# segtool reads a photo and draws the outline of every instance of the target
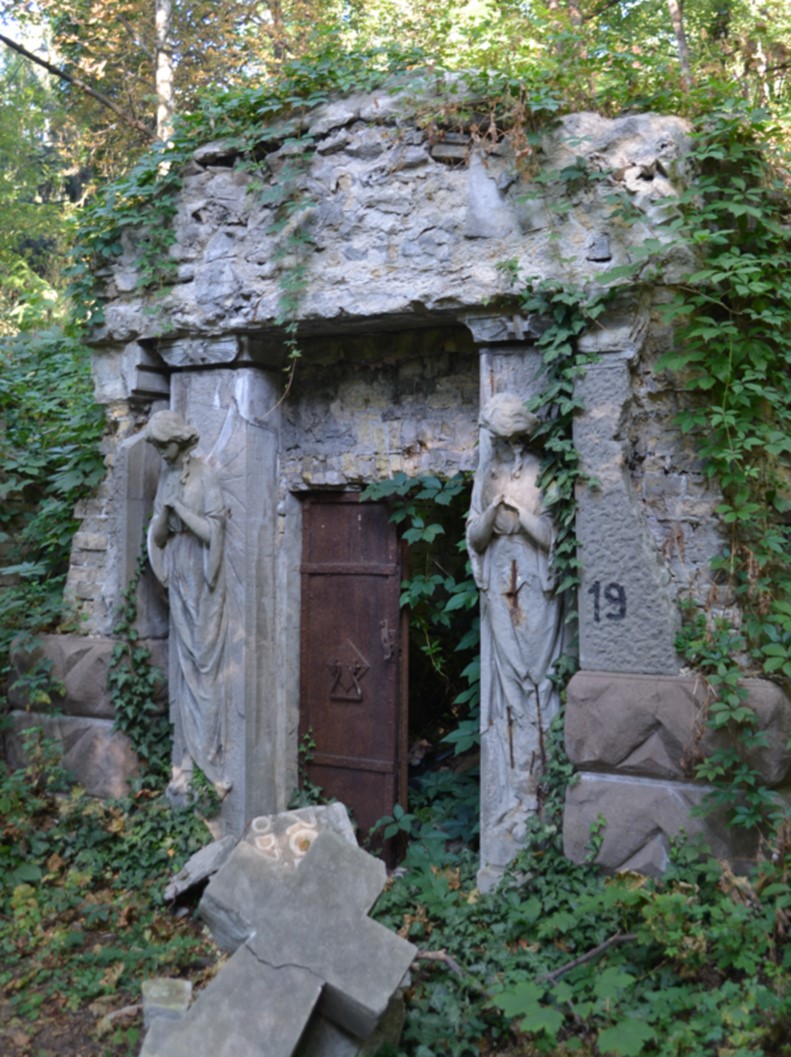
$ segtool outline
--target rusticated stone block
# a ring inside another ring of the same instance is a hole
[[[41,635],[34,650],[12,649],[11,664],[12,669],[8,697],[10,707],[21,710],[54,709],[69,715],[112,719],[115,713],[106,684],[113,650],[118,641],[110,638],[73,635]],[[51,662],[51,675],[63,685],[64,694],[54,694],[51,705],[30,704],[25,684],[16,682],[43,660]],[[163,706],[166,700],[167,641],[151,639],[143,643],[150,651],[153,663],[162,674],[162,684],[157,695]]]
[[[584,771],[616,771],[620,774],[686,780],[693,776],[694,760],[728,744],[726,735],[705,729],[706,686],[700,678],[580,671],[569,682],[565,724],[566,751],[575,766]],[[791,701],[779,685],[761,679],[745,679],[749,704],[757,713],[759,728],[767,733],[765,746],[744,753],[745,762],[755,769],[768,786],[781,786],[791,778],[791,751],[788,746],[791,729]]]
[[[702,784],[666,782],[653,779],[582,773],[578,783],[568,788],[564,814],[564,852],[572,861],[581,862],[587,858],[592,829],[603,818],[604,824],[601,840],[594,862],[609,871],[634,871],[651,876],[660,876],[668,867],[671,840],[684,832],[691,838],[701,837],[715,857],[727,859],[740,870],[756,858],[759,837],[750,831],[729,827],[722,812],[714,812],[703,817],[692,814],[711,790]]]
[[[53,716],[15,711],[9,714],[10,728],[5,735],[6,758],[10,767],[17,768],[26,765],[22,736],[23,732],[33,727],[42,727],[44,736],[60,742],[62,749],[62,766],[86,792],[97,797],[116,798],[128,795],[130,791],[129,780],[138,773],[138,759],[128,738],[122,733],[114,731],[111,720],[86,717]]]

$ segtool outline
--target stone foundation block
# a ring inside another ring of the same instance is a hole
[[[62,765],[89,795],[108,798],[116,798],[128,795],[130,791],[129,780],[138,773],[138,759],[127,736],[113,730],[112,720],[84,717],[53,716],[15,711],[8,714],[11,727],[5,734],[6,759],[11,768],[23,767],[26,762],[22,737],[23,732],[33,727],[42,727],[45,737],[53,738],[62,745]]]
[[[671,841],[684,831],[691,838],[702,837],[715,857],[728,859],[737,870],[745,868],[756,858],[759,838],[749,832],[729,827],[723,813],[715,812],[704,817],[693,816],[692,811],[699,807],[710,788],[700,784],[665,782],[651,779],[582,773],[578,782],[567,791],[564,815],[564,853],[574,862],[583,862],[588,858],[592,831],[604,820],[600,846],[593,861],[608,871],[634,871],[651,876],[660,876],[668,867]]]
[[[102,637],[90,637],[75,635],[42,635],[33,650],[12,649],[10,684],[8,698],[12,709],[43,708],[60,711],[68,715],[111,719],[115,716],[107,685],[107,677],[113,651],[118,640]],[[44,706],[30,704],[27,689],[20,681],[41,660],[51,662],[51,675],[63,685],[64,693],[53,695],[52,705]],[[150,651],[153,664],[164,674],[158,697],[164,709],[167,697],[165,678],[167,670],[167,641],[153,639],[142,642]]]
[[[622,775],[639,775],[683,781],[692,779],[696,760],[727,744],[727,735],[705,730],[706,687],[699,678],[580,671],[569,682],[565,722],[566,751],[575,766],[584,771],[616,771]],[[756,711],[761,729],[767,732],[766,746],[744,753],[744,760],[761,775],[763,782],[772,787],[780,786],[791,780],[791,701],[779,686],[766,680],[745,679],[750,706]]]

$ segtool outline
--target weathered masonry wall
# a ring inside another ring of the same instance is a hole
[[[123,254],[106,280],[105,322],[93,337],[97,398],[108,407],[107,480],[78,514],[83,522],[74,544],[68,591],[83,632],[72,645],[51,647],[69,672],[88,654],[97,685],[111,644],[113,614],[137,560],[161,464],[140,431],[152,412],[168,406],[182,413],[202,433],[198,454],[215,468],[228,498],[236,631],[232,731],[234,783],[224,810],[225,826],[239,833],[250,818],[282,809],[296,781],[299,679],[301,492],[358,488],[397,472],[447,474],[476,467],[479,410],[494,393],[513,392],[527,400],[541,389],[541,361],[534,343],[546,321],[521,314],[503,263],[514,262],[521,274],[572,286],[593,285],[613,266],[629,263],[647,238],[667,245],[662,274],[650,291],[623,286],[605,317],[580,342],[598,356],[578,385],[585,409],[575,425],[575,443],[594,484],[580,488],[578,526],[582,575],[579,597],[581,670],[568,691],[567,748],[582,777],[568,795],[565,838],[569,855],[580,859],[598,814],[610,819],[599,860],[609,867],[661,870],[672,834],[702,826],[688,811],[706,790],[691,781],[685,762],[702,704],[694,680],[681,671],[674,644],[682,598],[728,609],[733,600],[713,594],[708,570],[724,539],[714,511],[718,501],[690,444],[673,423],[684,396],[654,365],[674,339],[659,311],[694,258],[668,241],[673,197],[684,186],[688,131],[682,120],[641,114],[608,121],[590,113],[564,117],[525,166],[517,165],[507,139],[484,150],[469,135],[422,128],[414,116],[435,86],[415,81],[400,93],[384,91],[337,100],[283,124],[252,173],[223,142],[200,146],[184,172],[175,221],[175,281],[156,296],[139,289],[137,237],[125,233]],[[275,324],[290,266],[306,269],[307,286],[297,312],[302,356],[287,387],[281,330]],[[757,680],[749,685],[774,745],[785,745],[790,705],[775,686]],[[163,648],[167,630],[166,600],[149,577],[139,591],[141,633]],[[285,189],[307,203],[278,235],[274,198]],[[766,764],[767,782],[781,790],[787,785],[791,760],[779,749]],[[83,716],[78,680],[72,680],[66,708]],[[294,136],[309,135],[314,152],[302,159]],[[613,197],[631,205],[635,220],[626,225]],[[281,242],[298,229],[306,249]],[[30,721],[19,707],[14,722]]]
[[[403,472],[413,476],[430,473],[446,476],[474,468],[478,405],[478,353],[466,328],[458,327],[307,344],[305,366],[298,370],[283,415],[281,488],[284,492],[315,488],[358,486]]]

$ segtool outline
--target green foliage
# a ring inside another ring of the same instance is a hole
[[[763,113],[731,109],[712,116],[697,132],[693,158],[699,171],[693,188],[682,197],[678,237],[700,250],[700,265],[687,279],[667,309],[667,317],[677,326],[678,348],[664,357],[661,366],[678,372],[692,398],[679,416],[680,429],[696,437],[708,477],[723,491],[723,501],[716,510],[730,532],[726,551],[716,565],[720,581],[728,584],[744,614],[743,634],[749,654],[768,676],[791,678],[791,522],[791,481],[787,472],[791,450],[791,355],[788,338],[791,327],[791,249],[785,221],[788,200],[783,174],[772,166],[772,128]]]
[[[9,644],[13,636],[52,625],[61,619],[62,595],[72,536],[77,524],[73,514],[77,501],[91,492],[105,472],[98,445],[103,425],[103,413],[93,402],[87,351],[79,340],[60,330],[44,330],[0,339],[0,420],[4,424],[0,436],[0,498],[0,539],[8,559],[0,583],[0,650],[5,668]]]
[[[625,1057],[731,1053],[782,1054],[791,1014],[787,990],[788,965],[778,945],[777,916],[785,917],[789,897],[784,887],[787,866],[767,865],[753,884],[733,876],[719,864],[679,848],[677,862],[661,882],[630,874],[592,883],[578,895],[579,924],[599,918],[610,936],[564,964],[529,977],[521,973],[494,988],[492,1003],[510,1018],[517,1018],[515,1029],[541,1052],[570,1053],[595,1044],[595,1053],[613,1053]],[[537,942],[564,925],[563,910],[538,924]]]
[[[58,151],[47,134],[58,111],[56,98],[47,83],[18,56],[0,51],[0,202],[4,219],[0,235],[0,336],[35,325],[51,326],[60,313],[57,291],[59,284],[58,271],[69,229],[71,206],[66,200],[64,167]]]
[[[727,738],[726,745],[698,763],[696,774],[716,787],[712,805],[726,804],[735,825],[761,828],[778,821],[778,804],[745,759],[745,751],[761,747],[764,738],[741,681],[746,670],[791,685],[791,480],[788,469],[791,446],[791,355],[788,338],[791,331],[791,250],[785,221],[788,205],[787,186],[775,158],[776,131],[763,113],[732,106],[711,116],[697,128],[692,159],[698,171],[692,188],[681,197],[681,214],[674,224],[678,241],[698,250],[699,262],[665,310],[676,329],[677,347],[661,359],[660,366],[678,373],[688,396],[677,420],[682,432],[695,437],[707,477],[723,496],[716,509],[726,533],[722,554],[713,562],[714,582],[709,596],[715,615],[690,614],[678,648],[704,675],[708,689],[707,724]],[[740,620],[716,615],[719,599],[739,610]]]
[[[438,732],[460,754],[478,743],[480,683],[478,592],[467,561],[463,527],[469,501],[469,477],[461,472],[446,480],[430,475],[411,477],[400,471],[392,478],[369,485],[361,495],[361,500],[388,500],[392,522],[401,527],[401,535],[409,549],[409,576],[402,584],[401,605],[409,607],[410,635],[429,665],[421,674],[420,685],[412,672],[410,692],[412,722],[418,719],[424,728],[416,733],[433,738]]]
[[[312,730],[310,728],[301,738],[298,747],[298,786],[292,793],[288,805],[289,809],[296,809],[321,804],[329,802],[324,796],[322,787],[311,781],[308,775],[308,768],[314,756],[316,745]]]
[[[141,764],[142,784],[155,786],[162,783],[169,771],[171,737],[169,722],[157,697],[164,683],[164,676],[152,663],[150,652],[140,640],[136,626],[137,616],[137,592],[139,581],[147,562],[147,552],[143,548],[133,577],[123,594],[123,604],[113,631],[117,639],[111,656],[107,679],[109,694],[114,710],[114,727],[128,736]]]
[[[620,1057],[719,1057],[725,1052],[784,1057],[791,1023],[790,964],[783,943],[791,912],[788,833],[752,879],[738,877],[691,845],[678,843],[667,875],[658,881],[630,872],[606,879],[585,865],[574,865],[563,857],[559,832],[564,788],[571,769],[555,751],[546,784],[544,818],[529,821],[525,849],[495,893],[480,894],[474,886],[475,858],[443,834],[441,815],[427,816],[420,800],[388,822],[413,836],[403,866],[377,905],[376,915],[429,952],[414,965],[404,1038],[398,1051],[406,1057],[459,1057],[483,1053],[614,1054]],[[556,723],[550,737],[559,742],[563,728]]]
[[[104,803],[75,790],[66,796],[67,779],[58,763],[59,747],[32,731],[27,740],[28,766],[15,772],[0,764],[0,977],[9,1013],[31,1024],[54,1007],[73,1012],[109,994],[115,1006],[124,1005],[122,994],[137,1002],[140,980],[149,975],[176,974],[193,967],[197,957],[214,954],[190,922],[165,918],[156,908],[161,902],[160,887],[211,835],[191,811],[176,812],[162,797],[144,793],[131,800]]]
[[[529,409],[538,413],[541,420],[533,440],[543,448],[542,472],[539,482],[557,534],[552,554],[552,566],[556,576],[558,593],[565,593],[578,586],[580,562],[575,531],[577,485],[591,482],[582,474],[572,434],[573,419],[584,408],[575,388],[577,380],[583,376],[587,365],[597,360],[597,354],[580,352],[576,340],[592,326],[604,310],[612,291],[594,288],[582,289],[566,282],[528,277],[523,280],[510,264],[505,264],[520,288],[519,297],[523,310],[540,318],[542,331],[536,342],[544,367],[541,390],[528,403]]]

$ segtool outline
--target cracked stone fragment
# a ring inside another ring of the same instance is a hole
[[[376,1040],[395,1040],[400,1031],[399,990],[414,957],[415,947],[367,916],[387,880],[384,864],[355,845],[344,808],[336,804],[319,831],[319,808],[257,819],[206,888],[200,910],[227,949],[236,949],[229,962],[179,1022],[153,1021],[140,1057],[293,1057],[353,1057],[374,1051]]]
[[[146,1036],[140,1057],[283,1057],[294,1053],[305,1025],[317,1003],[322,989],[322,982],[308,970],[293,966],[274,968],[260,962],[249,948],[242,946],[201,994],[185,1016],[179,1021],[156,1018]]]
[[[170,902],[186,891],[205,880],[217,872],[230,855],[236,843],[235,837],[228,835],[207,845],[191,856],[180,872],[173,877],[164,891],[164,898],[166,902]]]
[[[274,896],[286,877],[302,860],[321,831],[328,830],[337,834],[349,845],[357,847],[353,829],[346,810],[341,803],[306,808],[253,819],[242,841],[226,857],[204,893],[199,909],[200,915],[210,928],[216,943],[223,950],[233,953],[250,935],[254,907],[263,905]]]
[[[144,1026],[148,1029],[156,1018],[161,1017],[172,1020],[178,1020],[187,1012],[192,998],[192,983],[186,980],[160,977],[143,981],[142,988]]]

